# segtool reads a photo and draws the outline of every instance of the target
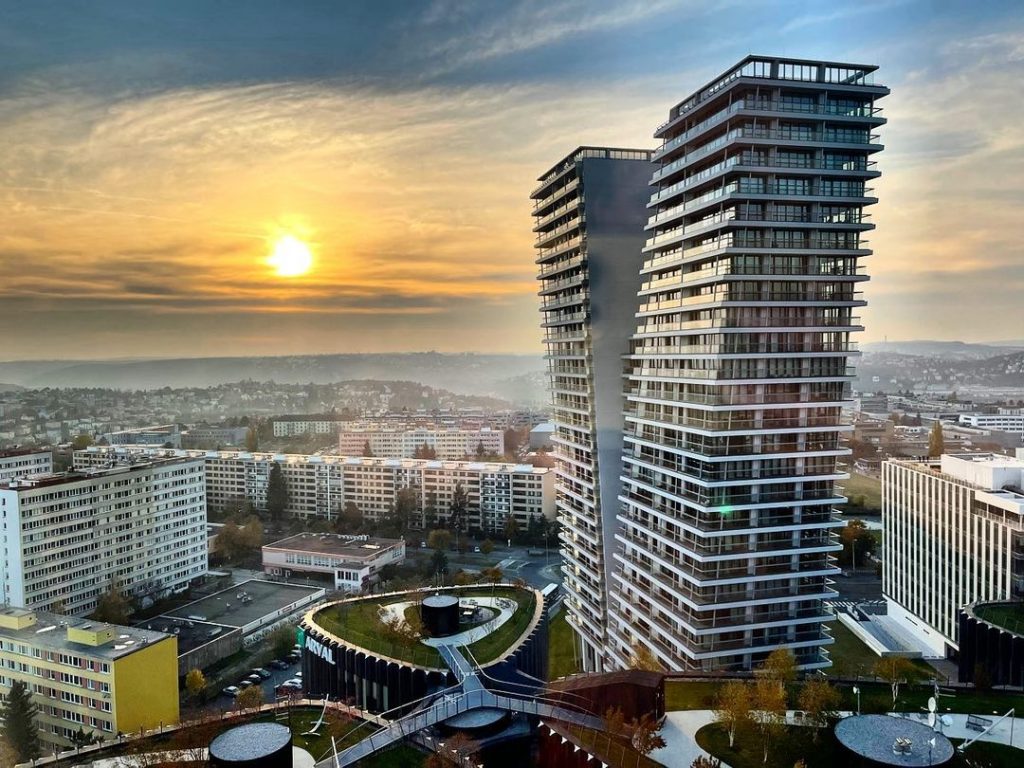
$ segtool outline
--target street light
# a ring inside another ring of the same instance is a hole
[[[861,714],[860,691],[859,686],[854,686],[852,690],[856,694],[857,698],[857,715],[859,716]]]

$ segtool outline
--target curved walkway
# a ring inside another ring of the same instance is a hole
[[[460,610],[463,605],[474,605],[498,610],[498,615],[472,628],[453,635],[437,638],[421,638],[420,643],[433,647],[446,645],[465,646],[477,641],[491,633],[509,620],[518,607],[517,603],[509,598],[478,596],[479,597],[460,598]],[[381,611],[382,618],[400,618],[404,623],[404,615],[407,608],[417,604],[413,601],[406,601],[382,606]]]

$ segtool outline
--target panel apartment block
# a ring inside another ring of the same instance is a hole
[[[99,596],[116,580],[124,592],[152,596],[183,589],[207,572],[205,465],[201,459],[150,460],[111,469],[34,476],[0,483],[0,515],[4,519],[2,586],[2,602],[21,607],[51,609],[58,606],[69,615],[85,615],[95,610]]]
[[[48,451],[14,450],[0,450],[0,483],[21,477],[37,474],[48,474],[53,472],[52,453]]]
[[[849,401],[851,333],[862,329],[854,311],[865,304],[858,285],[867,278],[859,261],[870,253],[862,236],[871,227],[864,209],[876,202],[867,184],[879,175],[871,156],[882,149],[874,130],[884,122],[875,101],[889,92],[872,81],[873,66],[750,56],[674,107],[654,135],[663,142],[655,152],[638,320],[628,367],[622,522],[609,622],[611,665],[624,666],[636,646],[644,646],[669,670],[727,670],[752,668],[776,648],[791,648],[802,669],[828,667],[825,599],[833,595],[828,580],[837,573],[832,553],[839,549],[833,530],[841,525],[831,508],[845,499],[835,491],[843,430],[841,410]]]
[[[557,462],[556,501],[561,522],[564,587],[568,595],[568,619],[580,640],[584,670],[601,670],[605,638],[606,606],[621,468],[622,440],[622,359],[635,324],[635,298],[638,286],[651,151],[582,147],[565,157],[540,178],[541,184],[533,191],[537,262],[539,266],[541,308],[553,401],[554,443]]]
[[[39,709],[35,720],[44,754],[56,749],[63,751],[72,747],[72,738],[79,730],[110,742],[121,732],[126,734],[176,724],[179,714],[177,660],[177,641],[173,635],[0,605],[0,696],[8,693],[15,680],[25,683]]]
[[[417,525],[429,527],[431,514],[437,520],[446,521],[456,487],[461,484],[468,497],[468,527],[501,536],[510,515],[524,531],[532,517],[554,517],[554,475],[546,468],[506,463],[374,458],[338,456],[150,449],[144,446],[114,449],[94,446],[74,453],[74,467],[99,467],[136,461],[141,456],[189,456],[206,463],[206,494],[211,510],[220,511],[243,502],[259,510],[265,507],[270,472],[275,462],[281,466],[289,498],[286,514],[294,517],[334,519],[347,503],[355,503],[364,519],[375,521],[391,513],[399,492],[410,487],[415,493],[417,511],[422,513]]]

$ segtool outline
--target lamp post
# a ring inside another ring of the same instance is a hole
[[[857,715],[860,716],[861,712],[860,694],[860,690],[858,686],[854,686],[852,690],[856,694],[857,700]]]

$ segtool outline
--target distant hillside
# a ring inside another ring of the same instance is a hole
[[[1019,351],[1018,347],[1023,346],[1010,343],[1002,344],[982,344],[953,341],[912,340],[910,341],[872,342],[863,344],[862,348],[867,352],[920,356],[948,359],[982,359],[1004,354],[1009,354]]]
[[[0,363],[0,380],[31,388],[60,387],[94,387],[128,389],[153,389],[165,387],[207,387],[241,380],[272,381],[284,384],[322,383],[363,379],[411,381],[462,394],[508,398],[511,379],[536,374],[545,370],[543,357],[526,355],[443,354],[430,352],[405,354],[346,354],[342,355],[95,361],[84,362],[30,361]],[[530,402],[539,396],[532,387],[519,391],[518,401]]]
[[[1024,350],[982,358],[963,359],[867,351],[857,366],[858,386],[862,391],[881,390],[891,391],[922,386],[952,389],[968,387],[1009,388],[1024,389]]]

